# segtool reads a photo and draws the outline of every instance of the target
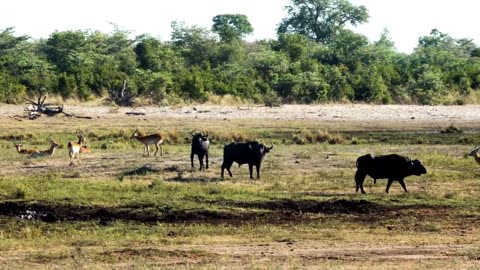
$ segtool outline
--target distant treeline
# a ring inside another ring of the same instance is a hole
[[[376,42],[370,42],[366,37],[347,28],[347,23],[353,26],[367,21],[369,15],[363,6],[356,7],[344,0],[293,0],[288,9],[288,16],[279,23],[277,40],[244,41],[244,37],[254,31],[245,15],[227,14],[214,16],[212,29],[186,25],[180,22],[173,22],[171,40],[165,41],[145,34],[131,38],[129,32],[116,28],[110,33],[75,30],[52,33],[47,39],[33,40],[26,36],[16,36],[13,28],[0,30],[0,102],[17,103],[24,97],[45,89],[51,94],[84,100],[107,96],[122,90],[134,97],[148,100],[153,103],[170,103],[185,100],[203,102],[210,95],[231,95],[259,102],[272,104],[283,103],[308,103],[349,101],[358,102],[436,104],[440,103],[463,104],[467,98],[474,96],[480,85],[480,49],[469,39],[455,39],[435,29],[427,36],[419,37],[419,43],[412,54],[398,53],[386,30]],[[309,7],[325,13],[314,20],[308,19],[309,13],[302,7]]]

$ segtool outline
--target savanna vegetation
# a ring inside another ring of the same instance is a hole
[[[65,115],[43,116],[34,120],[2,113],[0,121],[0,268],[69,269],[355,269],[478,269],[480,257],[480,181],[480,167],[468,153],[480,139],[478,122],[452,122],[397,121],[393,114],[390,121],[352,121],[342,118],[327,121],[280,119],[231,119],[226,115],[211,119],[193,116],[182,118],[145,115],[131,117],[118,113],[118,107],[111,107],[108,113],[87,119]],[[278,39],[247,42],[244,38],[254,31],[246,16],[239,14],[222,14],[214,17],[211,30],[173,21],[171,40],[166,41],[147,35],[136,36],[116,26],[112,33],[77,30],[52,33],[47,39],[33,40],[26,36],[16,36],[13,27],[0,31],[0,103],[21,103],[23,98],[47,92],[66,100],[110,100],[121,105],[145,104],[166,105],[187,102],[204,102],[224,95],[274,106],[284,103],[363,102],[377,103],[440,104],[476,103],[480,81],[480,49],[469,39],[455,39],[434,28],[429,35],[420,37],[417,48],[410,55],[397,52],[386,31],[374,42],[351,29],[368,21],[368,11],[345,0],[292,0],[287,8],[288,14],[278,25]],[[397,153],[422,160],[429,173],[406,178],[408,194],[396,183],[385,193],[386,180],[365,181],[366,194],[355,194],[355,158],[366,153],[384,154]],[[258,140],[275,145],[262,164],[261,179],[249,180],[247,166],[232,167],[233,177],[220,178],[223,146],[230,141]],[[210,131],[210,168],[204,172],[190,166],[190,135],[193,128]],[[136,126],[145,134],[160,132],[164,140],[164,155],[143,157],[143,144],[130,138]],[[91,152],[81,154],[80,163],[70,167],[66,144],[77,139],[75,130],[82,130]],[[48,137],[60,144],[54,155],[36,158],[17,153],[13,143],[22,143],[24,149],[48,150]],[[122,93],[128,98],[116,99]]]
[[[97,31],[74,30],[51,33],[49,37],[37,40],[15,35],[14,27],[0,30],[0,102],[15,103],[21,102],[23,97],[42,91],[68,99],[88,100],[107,97],[123,89],[134,99],[122,100],[128,106],[136,99],[151,104],[170,104],[186,101],[204,102],[211,96],[231,95],[246,100],[274,105],[282,103],[365,102],[379,103],[452,104],[477,103],[480,80],[480,48],[468,38],[456,39],[434,28],[429,35],[419,37],[417,46],[411,54],[397,52],[386,29],[376,41],[370,41],[363,35],[355,32],[354,26],[368,22],[369,15],[365,6],[356,6],[345,0],[292,0],[287,9],[287,16],[279,22],[277,39],[248,42],[244,38],[254,31],[247,17],[241,14],[223,14],[213,17],[211,29],[187,25],[179,21],[172,22],[171,39],[164,41],[147,34],[132,37],[131,33],[116,26],[110,34]]]
[[[468,154],[473,142],[478,141],[477,125],[471,123],[441,124],[422,124],[421,128],[393,121],[366,128],[361,123],[325,122],[320,126],[316,121],[285,120],[271,121],[233,119],[227,122],[202,119],[178,119],[125,117],[112,111],[113,118],[99,118],[94,120],[74,119],[57,116],[40,118],[34,121],[20,121],[6,117],[1,121],[0,146],[0,260],[5,268],[109,268],[216,269],[226,267],[236,269],[413,269],[425,268],[440,269],[474,268],[479,266],[479,240],[480,205],[478,200],[480,167]],[[365,180],[366,196],[354,192],[355,158],[366,153],[384,154],[393,152],[421,159],[428,170],[427,175],[407,177],[406,182],[410,193],[404,193],[399,184],[394,182],[389,194],[385,193],[386,180]],[[223,144],[233,140],[261,140],[276,145],[263,161],[261,179],[250,181],[247,166],[232,167],[234,177],[219,178]],[[210,130],[210,169],[203,171],[190,167],[188,138],[194,127]],[[160,131],[165,140],[163,156],[142,157],[143,145],[130,138],[135,126],[145,133]],[[81,164],[70,167],[66,147],[68,141],[76,140],[76,128],[82,130],[93,152],[81,155]],[[17,153],[12,143],[22,141],[25,148],[48,149],[48,135],[61,145],[54,156],[35,159]],[[74,121],[75,129],[66,125]]]

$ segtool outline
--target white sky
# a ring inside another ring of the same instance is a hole
[[[127,1],[123,0],[84,0],[80,1],[56,0],[11,0],[2,2],[0,13],[0,30],[13,26],[16,35],[28,35],[34,38],[46,38],[56,30],[99,30],[107,34],[114,29],[110,22],[117,24],[123,29],[132,30],[134,35],[147,33],[164,41],[170,40],[171,22],[175,20],[183,21],[188,25],[196,25],[208,28],[212,27],[212,18],[217,15],[228,13],[243,14],[247,16],[254,29],[254,34],[246,38],[250,40],[276,38],[276,25],[287,15],[283,7],[289,4],[290,0],[146,0]],[[385,27],[389,30],[389,35],[400,52],[410,53],[416,45],[420,36],[428,35],[433,28],[450,35],[454,38],[471,38],[480,47],[480,28],[477,21],[480,8],[480,0],[349,0],[353,4],[366,6],[370,16],[369,22],[356,28],[356,32],[364,34],[372,41],[377,40]]]

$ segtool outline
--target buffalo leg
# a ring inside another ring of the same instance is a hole
[[[399,182],[402,187],[406,193],[407,191],[408,193],[406,186],[405,181],[404,183],[404,179],[400,179]]]
[[[191,167],[194,168],[194,153],[192,152],[190,156],[191,163]]]
[[[231,174],[230,167],[232,166],[233,162],[226,162],[224,161],[221,166],[221,177],[224,178],[224,170],[226,169],[230,176],[231,178],[232,176],[232,172]]]
[[[260,177],[260,170],[261,164],[258,164],[256,165],[257,179],[261,178]]]
[[[199,165],[200,163],[200,169],[198,170],[202,170],[204,166],[203,161],[203,156],[202,155],[198,155]]]
[[[387,183],[386,192],[387,193],[389,193],[389,189],[394,180],[390,178],[389,178]]]
[[[367,193],[364,190],[363,185],[366,175],[367,174],[362,171],[358,170],[357,171],[355,175],[356,189],[356,193],[360,189],[362,193],[363,194]]]
[[[254,179],[253,176],[253,164],[249,164],[248,166],[249,166],[250,179]]]
[[[206,159],[206,169],[210,168],[209,167],[208,154],[208,151],[205,155]]]

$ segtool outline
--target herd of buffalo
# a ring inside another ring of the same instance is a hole
[[[398,181],[406,193],[407,191],[404,178],[408,176],[415,175],[419,176],[428,172],[419,159],[412,160],[407,157],[395,154],[380,156],[376,156],[368,154],[358,157],[356,164],[357,170],[355,175],[356,191],[360,189],[362,193],[365,193],[363,186],[364,180],[367,175],[373,178],[376,183],[376,179],[388,179],[386,190],[387,194],[393,181]],[[234,161],[240,165],[248,164],[249,168],[250,178],[253,179],[253,167],[256,167],[257,178],[260,178],[260,171],[261,163],[265,155],[273,149],[273,144],[269,147],[255,141],[250,142],[233,142],[224,146],[223,162],[221,166],[221,177],[223,177],[225,168],[232,178],[230,169]],[[200,170],[204,169],[208,169],[208,151],[209,147],[208,132],[205,134],[198,132],[192,131],[192,143],[190,159],[191,159],[191,166],[194,167],[194,155],[198,156],[200,166]],[[203,163],[204,156],[206,164]]]
[[[395,154],[376,156],[371,154],[367,154],[357,158],[356,163],[357,170],[355,174],[356,192],[360,191],[365,194],[363,184],[367,175],[374,179],[388,179],[386,190],[387,194],[393,181],[398,181],[406,193],[407,189],[404,180],[408,176],[415,175],[419,176],[428,172],[420,160],[417,159],[413,160],[407,157]],[[221,176],[223,179],[225,169],[232,178],[231,166],[235,162],[240,165],[248,163],[250,178],[253,179],[253,167],[256,167],[257,178],[260,178],[260,169],[263,158],[273,149],[273,144],[269,147],[256,141],[249,142],[233,142],[224,146],[223,161],[221,168]],[[204,170],[209,168],[209,144],[208,133],[198,132],[192,131],[190,160],[192,168],[194,167],[194,156],[197,155],[199,162],[200,170]],[[144,144],[144,155],[150,155],[149,145],[155,145],[156,149],[154,157],[160,149],[160,155],[164,155],[162,147],[163,139],[161,135],[157,133],[144,136],[139,132],[137,128],[129,139],[135,139]],[[68,148],[70,160],[70,166],[74,165],[74,158],[77,157],[78,162],[80,162],[79,153],[87,153],[91,150],[84,143],[84,134],[77,130],[78,142],[72,141],[68,143]],[[49,135],[48,140],[51,144],[50,149],[41,151],[36,149],[22,149],[23,144],[14,142],[14,146],[19,154],[25,154],[32,157],[49,156],[53,156],[55,150],[59,145]],[[480,158],[478,154],[480,147],[475,147],[469,155],[474,157],[477,162],[480,163]]]

